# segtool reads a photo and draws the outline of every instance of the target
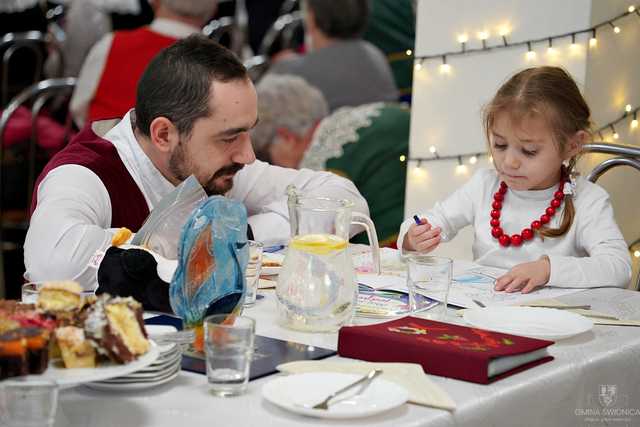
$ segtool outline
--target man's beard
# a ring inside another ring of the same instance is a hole
[[[208,196],[215,195],[223,195],[229,191],[233,185],[233,179],[225,180],[220,184],[216,184],[216,180],[223,176],[234,175],[245,166],[239,163],[233,163],[219,169],[214,175],[205,182],[202,182],[201,178],[196,175],[196,177],[204,189]],[[186,152],[184,145],[180,142],[177,148],[172,154],[169,160],[169,170],[174,176],[181,181],[187,179],[190,175],[195,174],[187,159]]]

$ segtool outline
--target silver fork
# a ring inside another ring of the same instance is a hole
[[[374,369],[366,375],[354,382],[330,394],[329,396],[319,403],[312,406],[312,409],[327,410],[329,407],[329,402],[337,396],[359,385],[363,385],[362,386],[358,394],[361,394],[368,386],[372,382],[374,378],[383,373],[383,371],[379,369]]]

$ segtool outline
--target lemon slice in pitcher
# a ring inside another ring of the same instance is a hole
[[[302,252],[320,255],[325,255],[332,252],[344,250],[347,246],[347,241],[344,239],[332,234],[308,234],[294,237],[289,246]]]

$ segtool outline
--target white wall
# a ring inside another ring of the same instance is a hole
[[[441,156],[467,154],[487,150],[481,124],[481,108],[490,99],[502,82],[518,70],[535,65],[551,64],[563,66],[574,76],[592,106],[596,123],[608,122],[619,116],[628,102],[637,107],[640,102],[640,45],[640,16],[630,16],[620,23],[622,31],[618,36],[605,29],[598,32],[598,47],[588,48],[588,34],[577,35],[578,49],[570,49],[571,37],[554,42],[555,53],[549,56],[546,42],[532,45],[538,56],[532,62],[526,59],[526,47],[517,47],[446,58],[452,72],[445,74],[440,72],[441,60],[427,60],[414,75],[413,101],[410,150],[410,157],[430,157],[429,146],[434,145]],[[498,30],[505,26],[511,29],[507,41],[515,42],[581,30],[624,11],[634,0],[536,0],[447,0],[418,0],[415,56],[431,55],[460,49],[458,35],[466,32],[469,36],[468,49],[482,46],[476,35],[482,29],[490,33],[488,46],[503,44]],[[414,163],[409,163],[406,200],[406,216],[425,210],[467,181],[477,166],[489,167],[486,156],[475,166],[467,165],[467,173],[455,174],[457,160],[425,162],[417,173]],[[472,230],[467,229],[452,242],[442,246],[437,252],[458,258],[471,259]],[[624,228],[639,228],[634,209],[626,212],[618,209]],[[632,233],[627,233],[630,241],[640,236],[631,237]],[[640,128],[635,134],[636,142],[640,132]],[[634,178],[640,184],[640,175]]]

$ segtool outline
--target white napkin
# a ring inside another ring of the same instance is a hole
[[[440,387],[431,381],[419,364],[403,363],[382,363],[326,361],[299,361],[282,364],[277,366],[278,370],[285,373],[294,374],[312,372],[330,372],[366,374],[373,369],[380,369],[384,371],[381,377],[406,388],[409,393],[409,402],[451,411],[455,409],[456,405],[449,395]]]
[[[604,313],[589,309],[568,309],[565,311],[570,311],[574,313],[582,315],[592,320],[594,324],[601,325],[628,326],[640,326],[640,320],[622,319],[610,319],[598,317],[599,316],[613,316],[610,314]],[[526,304],[528,306],[533,306],[533,307],[542,305],[548,307],[563,307],[569,305],[555,299],[541,299],[539,300],[533,301]]]

